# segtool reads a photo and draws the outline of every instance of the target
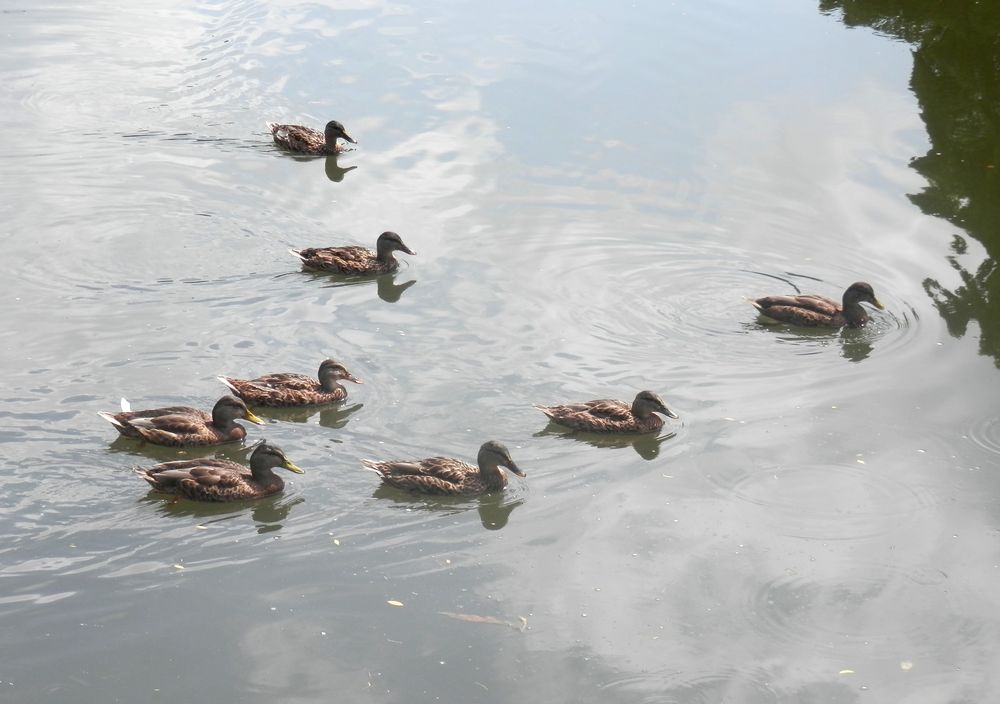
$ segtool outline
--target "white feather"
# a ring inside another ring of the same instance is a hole
[[[101,411],[102,412],[97,412],[99,416],[118,428],[124,428],[125,426],[120,422],[110,413]]]
[[[217,376],[216,378],[231,390],[238,393],[236,387],[231,383],[223,376]]]

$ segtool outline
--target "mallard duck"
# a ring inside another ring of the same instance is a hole
[[[326,359],[321,363],[318,373],[318,380],[305,375],[293,373],[273,373],[248,380],[221,376],[217,378],[243,400],[256,406],[289,407],[324,404],[343,401],[347,396],[347,389],[337,382],[343,379],[360,385],[364,382],[351,374],[344,365],[331,359]]]
[[[419,460],[378,462],[366,459],[360,460],[364,466],[379,475],[384,484],[418,493],[441,495],[476,495],[503,490],[508,482],[503,466],[520,477],[526,476],[512,460],[506,447],[498,441],[488,441],[481,446],[477,460],[478,467],[457,459],[442,457],[433,457]]]
[[[392,253],[397,250],[412,255],[417,254],[405,245],[397,233],[386,230],[378,237],[375,252],[360,246],[309,248],[298,250],[288,250],[295,256],[299,258],[305,268],[350,274],[379,274],[397,271],[398,263]]]
[[[340,138],[357,145],[357,141],[347,133],[344,125],[334,119],[327,123],[323,133],[305,126],[266,122],[268,129],[271,133],[276,144],[291,151],[309,154],[334,154],[344,151],[346,148],[336,142]]]
[[[842,297],[842,305],[832,299],[817,295],[788,295],[768,296],[749,301],[768,322],[785,323],[802,326],[817,327],[843,327],[858,328],[863,326],[870,320],[867,311],[859,304],[866,302],[881,310],[885,307],[878,301],[870,284],[863,282],[856,282],[846,289]]]
[[[656,393],[644,389],[638,393],[631,405],[621,400],[602,399],[573,404],[550,406],[534,405],[556,423],[577,430],[593,432],[626,433],[640,433],[657,431],[662,427],[664,422],[656,413],[660,413],[674,419],[678,418],[677,414],[670,410]]]
[[[211,413],[191,407],[179,406],[137,411],[132,411],[127,400],[122,398],[122,413],[99,412],[100,416],[112,424],[124,436],[143,440],[153,444],[171,446],[210,445],[242,441],[246,436],[246,429],[233,421],[240,418],[259,424],[266,423],[248,409],[242,400],[230,394],[219,399],[214,406]]]
[[[287,458],[281,449],[264,441],[256,447],[250,457],[249,468],[236,462],[223,459],[192,459],[167,462],[148,467],[137,467],[133,470],[156,490],[179,495],[198,501],[221,502],[260,498],[280,492],[284,486],[283,480],[273,472],[271,468],[282,467],[299,475],[305,472]]]

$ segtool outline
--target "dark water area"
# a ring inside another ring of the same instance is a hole
[[[1,7],[0,112],[5,124],[0,230],[5,324],[0,329],[0,452],[0,702],[258,702],[985,702],[997,697],[1000,599],[1000,211],[1000,8],[986,2],[654,3],[389,4],[375,1],[150,3],[129,5],[44,2]],[[225,390],[214,377],[313,370],[332,356],[364,380],[341,406],[267,411],[246,445],[266,436],[307,473],[286,476],[285,492],[253,503],[203,505],[150,493],[131,467],[184,457],[247,458],[247,446],[178,450],[121,440],[96,411],[175,405],[209,407]],[[502,440],[526,475],[498,496],[434,500],[383,488],[359,460],[449,455],[472,461],[483,440]],[[558,431],[532,405],[631,396],[653,388],[681,415],[656,436],[610,438]],[[761,324],[746,299],[796,291],[836,297],[853,281],[870,281],[884,306],[864,329],[821,331]],[[373,243],[388,228],[416,251],[396,273],[367,279],[303,273],[288,248]],[[272,145],[265,119],[318,125],[340,119],[359,143],[339,157],[295,158]]]

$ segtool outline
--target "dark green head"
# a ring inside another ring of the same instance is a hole
[[[357,144],[356,140],[347,133],[343,124],[335,120],[331,120],[326,124],[325,131],[325,137],[326,143],[332,147],[338,138],[343,139],[353,144]]]
[[[377,251],[380,256],[394,251],[400,251],[412,255],[417,254],[404,244],[401,238],[397,233],[390,231],[385,231],[378,238],[376,247]]]
[[[304,471],[289,460],[282,450],[276,446],[262,441],[254,450],[250,458],[250,466],[253,473],[255,474],[272,468],[281,467],[298,474],[304,474]]]
[[[257,424],[264,425],[265,422],[249,410],[243,400],[233,395],[226,395],[219,399],[212,410],[213,425],[220,428],[228,428],[235,419],[244,419]]]
[[[358,384],[363,384],[362,380],[355,377],[348,371],[344,365],[332,359],[326,359],[321,363],[318,373],[318,377],[321,386],[325,389],[329,390],[338,385],[337,381],[346,380]]]
[[[884,306],[876,299],[872,285],[865,282],[855,282],[844,292],[842,302],[845,309],[849,306],[864,302],[872,305],[878,309],[883,310]]]
[[[478,454],[478,464],[481,469],[493,468],[501,466],[506,468],[515,474],[521,477],[525,476],[524,472],[520,470],[511,458],[509,452],[505,446],[500,442],[491,440],[484,443],[481,447]]]
[[[677,414],[668,408],[658,394],[649,390],[642,390],[636,396],[631,407],[634,415],[640,418],[644,418],[653,412],[660,413],[670,418],[675,419],[679,417]]]

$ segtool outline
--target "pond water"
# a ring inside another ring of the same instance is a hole
[[[7,702],[963,702],[988,701],[1000,691],[1000,372],[997,55],[1000,11],[986,3],[849,2],[551,3],[394,3],[371,0],[79,3],[8,1],[3,9],[0,110],[5,125],[0,236],[5,323],[0,331],[0,452],[0,699]],[[185,452],[122,441],[96,413],[127,397],[136,408],[181,404],[209,407],[224,389],[213,377],[313,370],[333,356],[365,381],[342,407],[272,413],[248,435],[278,443],[301,468],[280,496],[249,504],[204,506],[151,494],[130,467],[199,454],[243,459],[241,447]],[[358,460],[450,455],[472,460],[483,440],[501,439],[525,473],[500,497],[433,501],[382,489]],[[653,388],[682,416],[658,437],[608,439],[556,431],[532,405],[631,396]],[[865,329],[828,332],[761,325],[745,298],[798,290],[837,297],[854,280],[870,281],[885,306]],[[382,230],[396,230],[415,252],[393,276],[354,281],[300,272],[288,248],[373,242]],[[271,145],[265,119],[320,124],[340,119],[360,144],[340,157],[296,159]]]

